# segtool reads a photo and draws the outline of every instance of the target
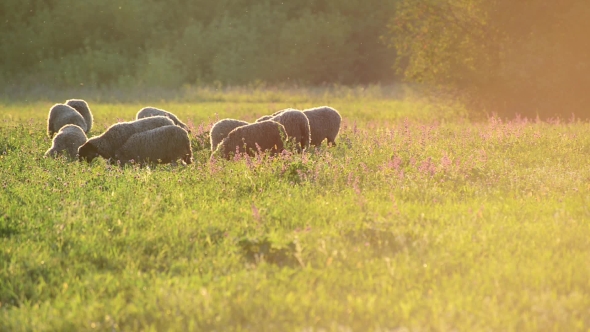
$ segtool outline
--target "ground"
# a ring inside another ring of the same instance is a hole
[[[325,93],[236,91],[203,101],[102,102],[87,98],[96,120],[91,137],[118,120],[131,120],[140,107],[151,106],[167,109],[191,126],[195,163],[189,166],[129,167],[122,169],[99,160],[90,164],[42,157],[51,144],[45,133],[47,111],[59,99],[0,103],[0,330],[14,331],[178,331],[224,330],[319,331],[512,331],[587,331],[590,325],[590,123],[571,119],[542,120],[486,116],[473,119],[457,108],[410,98],[398,99],[366,89]],[[215,120],[230,117],[249,121],[286,107],[302,108],[329,105],[339,110],[344,120],[336,147],[323,147],[300,155],[287,153],[275,158],[242,158],[237,161],[208,162],[206,131]]]

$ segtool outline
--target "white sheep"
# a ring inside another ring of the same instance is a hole
[[[86,122],[80,113],[70,106],[63,104],[54,104],[50,109],[48,116],[47,129],[47,133],[50,138],[64,126],[68,124],[73,124],[78,126],[86,132],[87,128]]]
[[[161,116],[154,116],[133,121],[117,123],[111,126],[102,134],[91,138],[84,144],[78,150],[79,159],[90,162],[95,158],[100,156],[106,159],[113,158],[115,151],[119,149],[131,136],[137,133],[168,125],[174,125],[173,121],[167,117]]]
[[[224,138],[212,155],[213,158],[220,153],[224,158],[229,160],[234,152],[245,153],[254,156],[258,149],[264,152],[268,150],[273,154],[280,152],[284,149],[283,141],[287,136],[284,126],[277,122],[268,120],[260,122],[238,127],[231,131],[226,138]]]
[[[304,110],[303,112],[307,117],[309,121],[311,136],[311,145],[320,146],[324,139],[327,139],[329,144],[330,143],[335,146],[335,139],[339,132],[341,120],[341,116],[336,109],[326,106],[313,108]],[[276,116],[291,109],[285,109],[273,113],[272,116]],[[256,121],[269,117],[265,116]]]
[[[114,159],[120,161],[122,166],[133,160],[139,164],[150,163],[172,163],[180,159],[187,164],[192,164],[192,152],[190,140],[187,132],[178,126],[174,125],[164,126],[134,134],[114,154]]]
[[[61,154],[65,152],[71,160],[76,159],[79,147],[87,141],[87,137],[82,128],[76,125],[69,124],[62,127],[58,132],[53,139],[51,148],[46,151],[45,156],[52,157],[56,157]]]
[[[213,125],[210,131],[210,135],[211,151],[215,151],[219,143],[225,138],[226,138],[231,131],[238,127],[244,126],[250,124],[244,121],[233,119],[222,119]]]
[[[190,132],[190,131],[187,125],[182,122],[173,114],[164,110],[152,107],[145,107],[140,110],[136,115],[136,119],[138,119],[155,116],[165,116],[171,119],[175,124],[176,125],[182,128],[188,132]]]
[[[93,116],[87,102],[81,99],[69,99],[71,100],[67,100],[65,104],[73,108],[84,118],[86,125],[85,133],[87,133],[91,130],[93,123]]]
[[[336,109],[327,106],[318,107],[304,110],[303,112],[307,117],[309,121],[311,132],[311,140],[310,145],[319,146],[325,138],[330,143],[335,146],[335,139],[339,132],[341,120],[341,116]]]
[[[298,151],[309,148],[311,138],[310,135],[310,126],[308,118],[302,111],[293,109],[288,109],[282,111],[269,120],[277,122],[284,126],[289,141],[294,141]]]

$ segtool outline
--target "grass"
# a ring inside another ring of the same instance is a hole
[[[100,160],[89,165],[42,157],[51,144],[44,131],[49,106],[62,100],[6,101],[0,107],[0,331],[176,331],[180,330],[367,331],[491,330],[496,331],[587,331],[590,327],[590,123],[577,121],[530,121],[526,119],[469,121],[456,109],[355,90],[325,93],[272,91],[268,93],[230,90],[198,102],[188,100],[135,102],[89,101],[95,118],[95,135],[117,120],[130,120],[141,107],[150,105],[167,109],[192,125],[195,164],[188,167],[116,168]],[[284,154],[276,158],[246,158],[239,161],[211,163],[200,139],[217,118],[234,117],[249,121],[281,108],[326,105],[336,107],[345,119],[336,146],[301,155]]]

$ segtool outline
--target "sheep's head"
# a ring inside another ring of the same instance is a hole
[[[44,156],[47,157],[51,157],[55,158],[59,155],[57,154],[60,152],[53,148],[50,149],[45,152]]]
[[[212,153],[210,159],[212,159],[222,157],[228,159],[228,154],[225,153],[226,151],[224,143],[228,142],[227,141],[227,136],[226,138],[222,140],[223,141],[219,143],[216,148]]]
[[[79,161],[86,161],[90,163],[93,160],[99,156],[98,148],[90,141],[87,141],[86,143],[81,146],[78,150]]]

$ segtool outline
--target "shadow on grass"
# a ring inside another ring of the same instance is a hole
[[[348,231],[343,235],[353,247],[356,246],[366,247],[370,248],[375,256],[392,255],[410,248],[417,239],[412,234],[404,233],[397,233],[391,230],[371,226],[361,229]]]
[[[297,252],[295,242],[290,242],[285,245],[279,245],[266,238],[259,239],[243,239],[238,242],[243,256],[250,264],[257,264],[263,261],[270,264],[276,265],[280,267],[294,267],[299,266],[299,261],[297,258]]]
[[[19,233],[19,231],[17,227],[11,220],[9,216],[5,215],[4,215],[0,217],[0,238],[9,238]]]

